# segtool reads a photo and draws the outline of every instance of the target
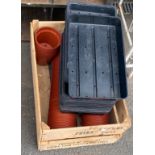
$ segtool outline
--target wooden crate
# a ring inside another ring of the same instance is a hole
[[[46,66],[40,66],[36,64],[36,54],[34,40],[34,32],[39,28],[46,26],[52,27],[63,33],[64,28],[64,21],[42,21],[34,20],[30,23],[31,43],[31,54],[32,70],[34,90],[35,104],[36,126],[37,131],[37,135],[38,149],[41,150],[45,150],[76,147],[83,146],[101,144],[108,144],[113,143],[120,139],[125,131],[131,126],[131,123],[125,99],[120,101],[115,105],[110,113],[110,124],[106,125],[91,126],[83,127],[79,127],[59,129],[50,129],[47,124],[48,108],[49,104],[50,88],[50,81],[49,68]]]

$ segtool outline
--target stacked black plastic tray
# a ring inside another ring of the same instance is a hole
[[[124,54],[124,49],[122,31],[121,21],[116,15],[116,11],[113,6],[101,5],[92,5],[76,3],[68,3],[66,13],[66,20],[61,49],[61,60],[60,83],[60,107],[61,111],[67,112],[90,113],[108,113],[116,102],[118,100],[127,97],[127,88],[125,67]]]

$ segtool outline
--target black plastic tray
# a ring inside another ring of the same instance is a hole
[[[64,38],[63,44],[61,50],[61,69],[60,74],[61,72],[60,79],[60,110],[66,112],[90,113],[94,113],[98,114],[107,113],[111,110],[113,106],[119,98],[125,98],[127,95],[126,77],[125,74],[124,51],[123,41],[122,36],[121,23],[119,19],[118,18],[104,15],[100,16],[96,13],[92,14],[88,14],[84,11],[80,14],[76,11],[71,11],[71,13],[69,19],[67,14],[66,19],[67,19],[64,34]],[[88,96],[88,99],[86,96],[81,98],[82,97],[70,97],[69,94],[69,84],[68,68],[69,64],[67,63],[68,61],[68,49],[70,45],[71,41],[69,37],[70,31],[71,33],[75,32],[69,30],[70,23],[74,25],[78,25],[76,24],[83,25],[83,24],[90,25],[104,25],[105,28],[107,24],[107,26],[110,27],[116,27],[114,28],[110,28],[110,29],[115,31],[116,33],[116,40],[118,40],[119,40],[119,44],[118,41],[116,41],[117,45],[117,51],[119,48],[118,57],[118,61],[120,88],[120,96],[115,98],[115,95],[113,99],[109,98],[108,99],[104,98],[92,98]]]
[[[93,41],[92,39],[94,36],[91,37],[91,31],[89,30],[87,31],[86,29],[91,29],[89,28],[84,28],[87,27],[92,27],[93,23],[94,24],[98,24],[95,26],[103,24],[102,26],[97,26],[101,28],[97,28],[102,30],[102,34],[103,33],[107,33],[107,38],[104,34],[100,36],[100,30],[96,31],[101,38],[96,37],[97,40],[95,41],[98,45],[100,44],[101,46],[97,46],[97,49],[95,46],[95,50],[99,51],[98,53],[102,55],[103,59],[112,67],[108,68],[111,69],[111,83],[110,81],[107,83],[111,84],[111,90],[109,86],[109,95],[104,95],[103,92],[97,96],[100,98],[113,99],[119,99],[127,97],[127,90],[126,73],[125,69],[124,52],[124,46],[123,42],[122,31],[121,22],[119,18],[106,16],[104,17],[100,17],[98,21],[96,16],[91,16],[90,21],[91,19],[91,22],[94,21],[91,25],[87,17],[89,16],[85,15],[80,16],[76,15],[72,15],[72,16],[74,20],[71,19],[72,22],[76,22],[78,21],[74,19],[77,17],[78,19],[82,19],[87,23],[85,25],[80,22],[78,23],[71,23],[70,21],[70,24],[75,25],[74,30],[72,29],[71,31],[70,26],[66,28],[69,29],[68,34],[74,35],[72,34],[76,33],[76,29],[79,29],[77,25],[83,25],[83,28],[81,29],[81,33],[80,33],[76,35],[84,35],[80,38],[82,38],[86,37],[85,35],[89,35],[88,39],[83,39],[83,42],[85,42],[89,40],[89,39]],[[78,87],[77,89],[76,87],[77,91],[72,91],[76,89],[75,88],[75,84],[73,89],[71,89],[72,85],[69,84],[69,95],[72,97],[95,97],[95,93],[93,92],[87,95],[80,95],[76,93],[78,91]],[[67,57],[66,60],[67,62],[70,54],[71,54],[74,47],[72,47],[71,43],[72,39],[71,40],[69,35],[64,38],[68,37],[70,40],[68,43],[67,47],[69,47],[64,51],[69,51],[64,55]],[[105,58],[101,52],[101,47],[104,49],[104,51],[109,53],[110,52],[111,54],[108,59],[108,55],[105,57],[109,60],[105,59]],[[105,77],[106,69],[109,67],[104,65],[106,62],[102,62],[104,63],[101,63],[103,67],[102,73]],[[109,41],[109,47],[103,46],[104,42],[102,44],[102,39],[108,43]],[[70,60],[69,63],[65,65],[68,66],[72,66],[71,68],[75,67],[77,68],[79,67],[74,64],[75,65],[70,65]],[[100,60],[100,55],[97,57],[93,59],[97,61]],[[96,82],[95,81],[91,84],[91,88],[94,85],[94,87],[98,85],[96,84],[92,84]],[[88,65],[82,65],[87,68],[88,67],[92,69],[90,70],[94,70]],[[92,50],[93,46],[91,45],[95,44],[93,42],[89,45],[92,46],[92,48],[87,47]],[[72,70],[70,70],[70,73],[67,74],[72,76],[69,77],[73,77],[73,75],[71,75]],[[106,29],[107,26],[107,32],[103,29]],[[105,47],[110,50],[105,50]],[[71,38],[77,38],[76,36],[75,36]],[[72,60],[77,60],[77,56],[76,58]],[[78,81],[77,83],[77,87],[79,85]],[[86,70],[85,70],[87,75],[88,74]],[[83,60],[85,61],[84,63],[88,61]],[[98,89],[101,90],[101,87]],[[86,20],[84,20],[85,16]],[[78,61],[76,64],[78,65]],[[109,29],[112,28],[113,26],[113,29]],[[80,42],[83,44],[85,43]],[[84,75],[83,72],[82,75]],[[93,77],[92,74],[91,77]],[[101,79],[98,80],[101,81]],[[74,70],[73,73],[74,75]],[[101,73],[100,71],[99,74]]]
[[[109,113],[112,109],[113,105],[117,102],[115,101],[106,101],[96,102],[96,100],[87,100],[87,104],[84,100],[77,99],[79,100],[76,99],[70,100],[69,97],[67,101],[65,96],[65,102],[62,97],[60,101],[61,103],[60,105],[59,103],[60,109],[60,111],[65,112],[70,112],[83,113],[100,114],[104,114]],[[106,102],[106,104],[102,103],[105,102]]]
[[[110,99],[115,98],[120,98],[120,92],[119,77],[117,52],[116,35],[116,31],[114,26],[102,25],[98,25],[70,23],[69,30],[69,35],[70,41],[68,51],[68,74],[69,80],[68,78],[69,88],[69,96],[74,98],[78,97],[83,98],[81,97],[88,98],[106,98]]]

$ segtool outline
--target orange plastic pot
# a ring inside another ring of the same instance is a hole
[[[53,59],[52,64],[52,74],[51,87],[50,102],[48,118],[48,126],[49,124],[50,128],[56,129],[54,128],[60,128],[75,127],[77,124],[76,118],[76,114],[70,113],[64,113],[60,111],[59,106],[59,64],[60,54],[59,54]]]
[[[62,128],[75,127],[77,124],[76,119],[76,115],[71,113],[64,113],[59,110],[59,100],[55,99],[51,99],[49,113],[48,122],[48,126],[49,124],[50,128],[54,129],[58,128]]]
[[[81,125],[84,126],[89,126],[98,125],[109,124],[109,114],[104,114],[100,115],[96,114],[83,114],[81,117]]]
[[[59,32],[52,28],[46,27],[38,29],[35,33],[35,39],[36,55],[37,63],[40,65],[46,65],[51,62],[51,61],[56,55],[59,50],[61,41],[61,34]]]
[[[110,122],[110,114],[104,114],[103,116],[102,114],[103,124],[109,124]]]

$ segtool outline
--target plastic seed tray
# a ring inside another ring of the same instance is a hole
[[[65,56],[68,69],[69,94],[72,97],[84,97],[95,98],[93,97],[108,99],[121,99],[127,97],[127,87],[125,66],[124,55],[124,46],[123,42],[121,22],[119,18],[106,16],[104,17],[100,17],[98,21],[96,16],[91,16],[94,22],[91,25],[86,15],[80,16],[74,14],[73,17],[78,17],[78,19],[83,19],[86,23],[79,22],[74,24],[75,18],[70,23],[68,29],[68,36],[65,37],[66,38],[68,37],[69,41],[67,47]],[[84,20],[84,16],[87,20],[88,21]],[[105,88],[104,86],[105,81]]]
[[[109,98],[109,99],[121,97],[120,94],[119,73],[118,70],[117,46],[115,37],[116,35],[116,31],[114,26],[93,25],[89,24],[90,25],[83,24],[71,23],[69,27],[69,35],[70,41],[68,51],[68,74],[69,80],[68,78],[69,88],[69,96],[72,97],[89,98],[87,97],[94,98]]]
[[[61,50],[61,59],[60,92],[60,107],[61,111],[68,112],[91,113],[99,113],[97,114],[107,113],[110,111],[117,100],[127,97],[127,90],[126,77],[124,55],[124,47],[123,42],[121,22],[119,18],[115,16],[115,13],[108,15],[105,12],[100,15],[100,11],[95,12],[95,8],[93,11],[86,7],[85,6],[84,10],[82,6],[80,12],[77,7],[71,7],[74,10],[69,10],[70,6],[68,6],[67,9],[66,22],[66,26],[64,32],[62,45]]]

